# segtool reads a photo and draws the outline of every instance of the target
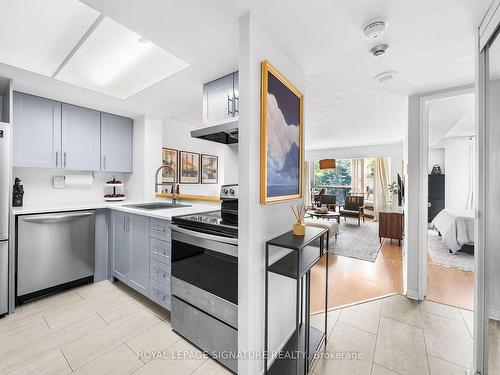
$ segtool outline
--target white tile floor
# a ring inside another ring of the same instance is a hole
[[[94,375],[155,374],[196,375],[225,375],[230,373],[212,360],[203,357],[202,353],[171,330],[167,312],[119,283],[113,284],[107,281],[81,287],[18,307],[15,314],[0,319],[0,374],[39,375],[89,374]],[[182,352],[187,351],[192,352],[194,358],[184,359],[173,359],[174,352]],[[162,353],[163,357],[150,358],[140,354],[145,352],[154,353]]]
[[[75,373],[117,375],[127,374],[226,375],[230,373],[211,359],[203,358],[198,350],[171,331],[168,313],[143,297],[118,283],[100,282],[39,300],[19,307],[15,314],[0,319],[0,374],[36,374],[59,375]],[[464,375],[472,360],[472,313],[462,310],[426,301],[418,303],[399,295],[389,297],[330,312],[328,352],[361,352],[364,358],[356,360],[320,359],[313,370],[315,375],[407,375]],[[172,358],[176,352],[189,351],[196,354],[193,358],[179,360]],[[152,358],[139,355],[148,351],[152,353],[164,353],[162,358]],[[321,325],[322,321],[318,315],[312,318],[314,325]]]
[[[331,320],[327,352],[361,352],[364,358],[356,360],[319,360],[314,369],[315,375],[464,375],[472,360],[471,312],[427,301],[419,303],[400,295],[393,296],[330,312],[329,316]]]

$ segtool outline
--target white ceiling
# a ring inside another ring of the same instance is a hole
[[[345,83],[334,83],[323,80],[317,76],[307,80],[307,92],[305,96],[306,118],[306,146],[308,150],[396,143],[402,142],[407,116],[407,96],[361,88]]]
[[[305,96],[308,103],[306,118],[309,133],[308,147],[325,147],[321,139],[313,139],[316,133],[340,134],[347,128],[350,132],[330,141],[345,144],[355,141],[351,134],[358,134],[356,143],[379,143],[402,138],[403,95],[472,83],[474,76],[474,32],[491,0],[431,0],[409,1],[383,0],[360,0],[348,2],[339,0],[318,0],[310,2],[299,0],[182,0],[82,0],[88,5],[189,63],[190,67],[126,100],[118,100],[0,64],[0,75],[7,75],[15,79],[15,85],[19,89],[127,115],[148,114],[157,117],[183,117],[201,121],[201,84],[238,69],[238,17],[250,9],[264,27],[284,49],[286,53],[298,62],[308,77]],[[361,31],[362,23],[375,16],[383,16],[390,24],[380,41],[391,45],[386,56],[377,61],[367,52],[375,43],[364,38]],[[371,80],[375,75],[388,70],[398,71],[399,75],[393,80],[381,85]],[[329,98],[341,98],[349,107],[329,103]],[[381,90],[391,94],[376,93],[370,90]]]
[[[431,101],[428,106],[429,120],[429,148],[442,148],[445,139],[453,137],[470,136],[474,135],[475,131],[475,124],[474,120],[475,112],[475,95],[472,93],[461,95],[448,98]]]

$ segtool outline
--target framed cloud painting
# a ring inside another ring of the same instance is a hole
[[[260,188],[262,204],[298,199],[302,197],[302,175],[303,131],[303,96],[292,83],[287,80],[281,73],[266,60],[262,62],[261,103],[261,161],[260,172],[261,184]]]

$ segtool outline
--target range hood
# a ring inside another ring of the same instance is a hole
[[[225,124],[209,126],[204,127],[191,131],[191,135],[192,137],[225,144],[231,144],[238,143],[238,121],[233,121]]]

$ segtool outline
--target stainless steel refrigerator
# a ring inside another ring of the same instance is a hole
[[[6,123],[0,122],[0,316],[8,312],[8,265],[9,231],[10,206],[11,162],[10,164],[11,152],[10,125]]]

